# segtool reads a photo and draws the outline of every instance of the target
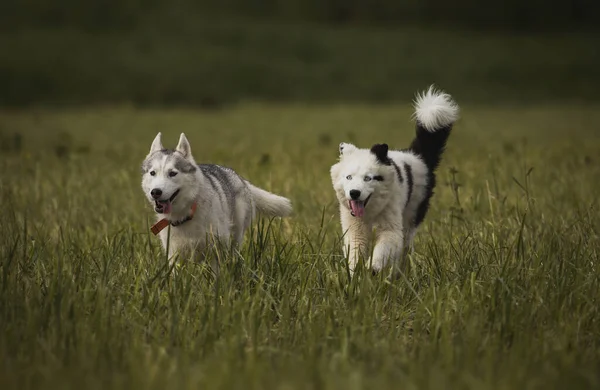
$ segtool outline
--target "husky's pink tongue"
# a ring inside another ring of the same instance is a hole
[[[362,201],[350,200],[350,207],[355,217],[362,217],[364,214],[364,204]]]
[[[163,213],[165,214],[169,214],[171,211],[171,202],[167,202],[163,204]]]

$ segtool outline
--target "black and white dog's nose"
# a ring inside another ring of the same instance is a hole
[[[354,200],[358,199],[360,196],[361,192],[358,190],[350,190],[350,197]]]
[[[153,188],[150,193],[153,198],[156,199],[160,198],[160,197],[162,194],[162,190],[161,190],[157,188]]]

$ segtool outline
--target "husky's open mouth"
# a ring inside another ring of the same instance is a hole
[[[363,216],[364,214],[365,208],[372,194],[371,193],[364,201],[356,200],[350,200],[349,202],[349,206],[351,211],[351,215],[359,218]]]
[[[157,213],[168,214],[171,212],[171,208],[173,200],[175,199],[178,194],[179,194],[180,190],[178,188],[169,199],[163,200],[156,200],[155,203],[155,210]]]

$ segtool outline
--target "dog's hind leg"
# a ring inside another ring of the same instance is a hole
[[[233,244],[239,247],[243,241],[245,232],[248,228],[252,222],[254,215],[254,207],[249,198],[240,197],[235,200],[235,208],[233,211],[233,225],[232,229],[233,239]]]

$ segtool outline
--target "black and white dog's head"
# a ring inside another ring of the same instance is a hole
[[[390,188],[395,172],[388,155],[388,144],[376,144],[370,149],[362,149],[348,143],[341,143],[339,147],[340,157],[339,162],[333,165],[330,172],[333,185],[340,204],[348,209],[354,217],[361,218],[367,215],[375,216],[381,212],[389,202]]]
[[[148,154],[142,164],[142,189],[157,213],[166,214],[187,212],[198,192],[197,165],[191,153],[191,148],[185,134],[181,133],[178,145],[175,149],[165,149],[162,145],[160,131],[155,138]]]

